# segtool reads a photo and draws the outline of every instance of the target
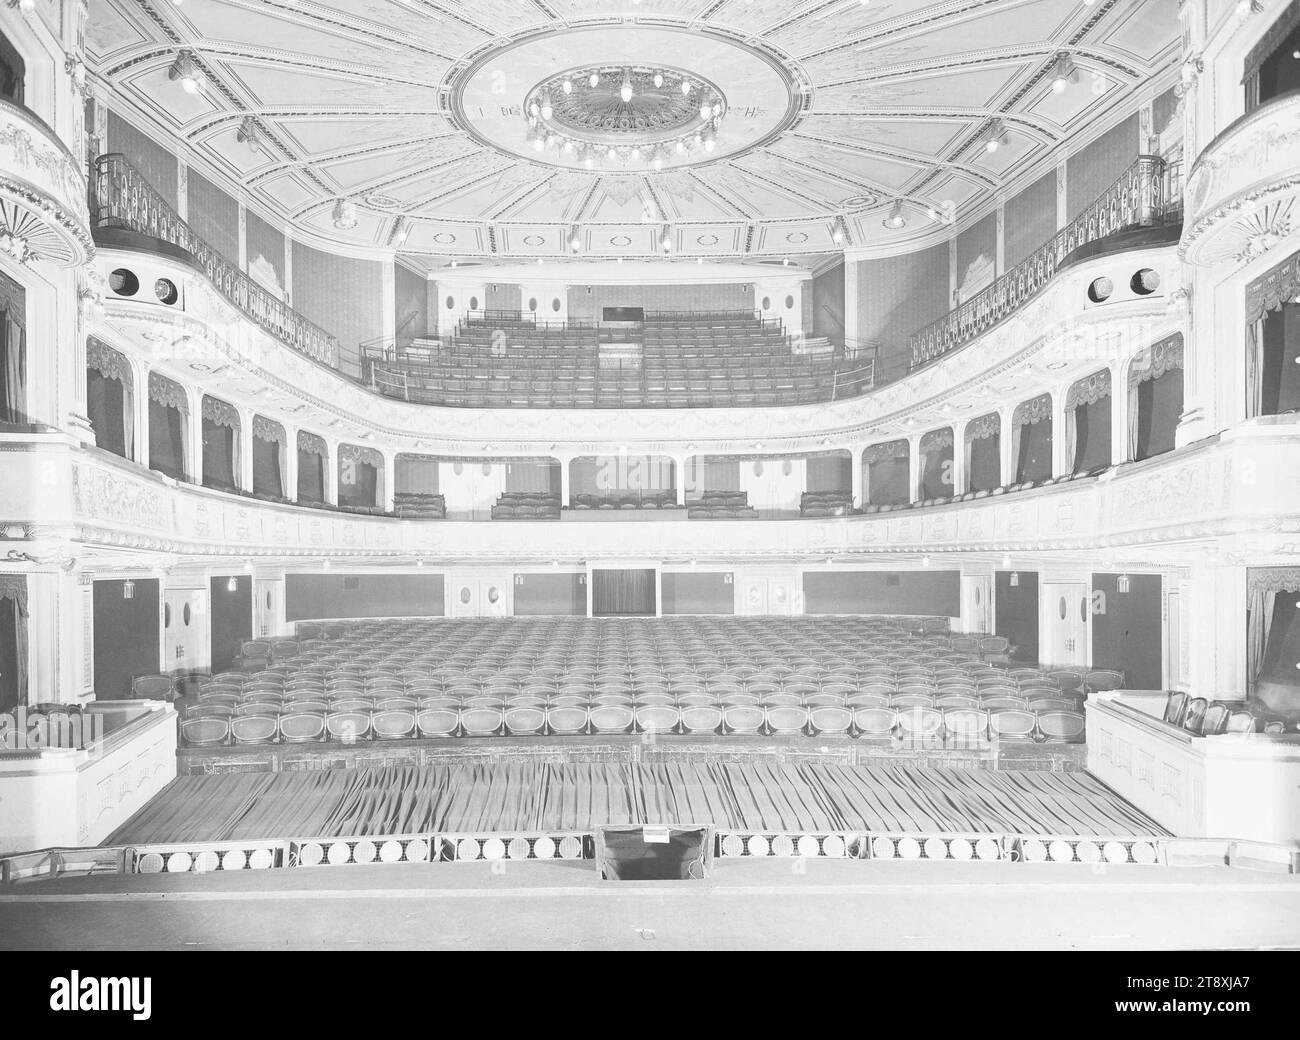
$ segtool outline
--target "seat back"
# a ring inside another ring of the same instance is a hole
[[[1186,713],[1189,695],[1181,691],[1175,691],[1168,694],[1162,720],[1173,726],[1181,726]]]
[[[1038,730],[1047,741],[1054,742],[1081,743],[1085,738],[1085,716],[1079,712],[1064,710],[1038,711]]]
[[[1195,697],[1188,701],[1182,724],[1183,730],[1196,735],[1201,735],[1205,716],[1208,706],[1208,702],[1205,698]]]
[[[1224,732],[1231,712],[1227,706],[1221,703],[1216,702],[1210,704],[1205,711],[1201,731],[1203,736],[1211,736],[1218,735]]]

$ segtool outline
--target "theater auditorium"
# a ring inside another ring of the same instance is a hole
[[[277,946],[1096,948],[1295,945],[1300,855],[1300,2],[1269,0],[7,0],[0,26],[0,947]],[[328,925],[310,910],[325,898],[348,910]]]

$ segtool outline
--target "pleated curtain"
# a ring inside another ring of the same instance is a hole
[[[0,711],[6,711],[18,705],[26,704],[28,699],[28,609],[26,577],[22,575],[0,575]]]
[[[205,486],[226,489],[236,488],[239,484],[239,470],[241,422],[237,411],[231,404],[204,395],[201,403],[203,460],[202,478]]]
[[[24,299],[20,288],[16,293],[9,290],[0,282],[0,422],[8,424],[26,424],[29,420],[26,411],[26,375]]]
[[[1130,456],[1134,460],[1141,460],[1174,449],[1177,426],[1183,409],[1183,338],[1180,332],[1145,349],[1135,356],[1129,367],[1127,405],[1127,420]]]
[[[1015,484],[1046,479],[1052,477],[1052,401],[1049,393],[1018,405],[1013,414],[1012,425],[1012,457],[1011,468]]]
[[[89,416],[98,446],[128,459],[135,458],[135,412],[134,377],[129,363],[124,355],[91,337],[87,345],[87,395]]]
[[[279,423],[261,416],[254,416],[252,428],[253,493],[278,498],[284,497],[284,478],[286,462],[287,438],[283,426]]]
[[[438,457],[403,453],[396,456],[394,474],[396,494],[415,494],[430,495],[439,493]]]
[[[990,413],[967,422],[964,440],[966,487],[963,491],[993,490],[1001,484],[1000,436],[1001,416],[997,413]]]
[[[325,496],[325,471],[328,455],[328,448],[323,438],[305,431],[299,431],[297,439],[298,469],[296,500],[303,503],[323,503]]]
[[[188,419],[188,401],[183,389],[179,385],[156,372],[150,372],[148,381],[149,401],[149,467],[177,480],[186,480],[190,471],[188,440],[186,434]]]

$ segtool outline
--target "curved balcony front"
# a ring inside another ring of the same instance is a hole
[[[81,266],[94,251],[87,212],[87,185],[79,163],[50,127],[26,108],[0,100],[0,249],[17,262],[45,261],[66,269]]]
[[[1300,217],[1297,196],[1300,192],[1300,91],[1293,91],[1272,100],[1228,126],[1199,156],[1189,176],[1186,194],[1186,214],[1180,252],[1190,263],[1208,266],[1224,263],[1245,264],[1264,254],[1293,232]]]

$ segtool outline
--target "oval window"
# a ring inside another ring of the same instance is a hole
[[[552,308],[553,312],[558,313],[560,312],[562,306],[561,302],[559,298],[555,298],[552,302]]]
[[[451,310],[455,310],[455,301],[454,297],[450,295],[446,297],[445,303],[446,309]]]
[[[982,600],[982,589],[977,585],[974,590],[974,601],[977,606],[981,604]]]
[[[111,291],[119,295],[129,297],[133,296],[139,291],[139,280],[130,270],[123,268],[114,270],[110,275],[108,281]]]
[[[184,626],[187,627],[190,625],[192,616],[190,603],[186,602],[183,607],[182,612],[182,621]]]
[[[1089,299],[1095,303],[1103,302],[1111,296],[1114,290],[1114,282],[1109,278],[1104,276],[1094,280],[1089,286],[1087,293]]]
[[[1067,617],[1068,609],[1067,599],[1063,596],[1059,598],[1058,611],[1060,619],[1063,620]]]
[[[536,312],[538,307],[538,302],[536,298],[530,298],[528,302],[528,309],[532,312]]]
[[[1089,601],[1087,597],[1081,597],[1080,602],[1080,615],[1082,621],[1087,622],[1089,613],[1088,609]]]
[[[460,602],[467,605],[471,602],[472,596],[470,589],[467,587],[463,587],[460,591],[459,596]]]
[[[491,587],[488,592],[487,597],[490,603],[495,604],[499,601],[500,597],[499,590],[495,587]]]
[[[753,474],[756,476],[761,476],[764,471],[764,466],[762,460],[753,462]]]
[[[790,460],[784,460],[782,464],[782,471],[783,475],[788,476],[792,474],[793,470],[793,462]]]
[[[167,305],[174,305],[180,296],[177,287],[171,280],[164,278],[160,278],[156,280],[154,288],[155,293],[160,302]]]
[[[1135,273],[1131,281],[1130,286],[1133,292],[1138,295],[1148,295],[1154,292],[1160,285],[1160,275],[1152,269],[1144,268]]]
[[[472,311],[477,311],[479,306],[479,302],[477,296],[471,296],[469,303],[469,309]]]
[[[770,297],[763,297],[761,306],[763,310],[770,310],[771,306],[771,302]]]
[[[490,462],[485,462],[481,464],[481,471],[484,476],[490,476],[492,471],[492,466]]]
[[[171,609],[170,604],[164,604],[164,628],[170,628],[171,620]]]
[[[453,471],[456,476],[459,476],[463,474],[464,467],[463,462],[459,461],[453,462]]]
[[[787,295],[785,301],[785,305],[788,310],[793,309],[795,301],[793,295]]]

